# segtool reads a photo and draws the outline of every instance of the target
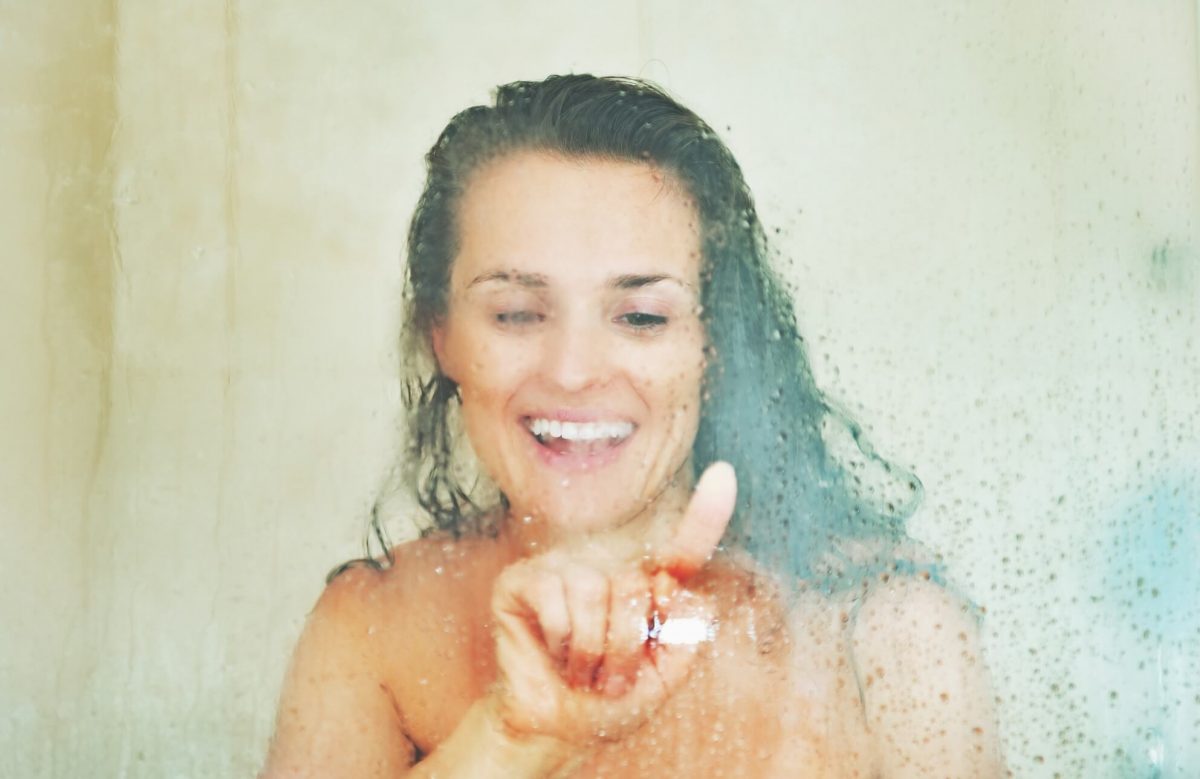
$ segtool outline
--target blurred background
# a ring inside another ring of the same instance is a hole
[[[359,552],[368,511],[397,450],[397,339],[404,231],[423,179],[422,156],[454,111],[487,100],[494,84],[564,72],[636,75],[656,80],[718,129],[742,163],[791,284],[819,382],[860,420],[881,453],[920,475],[927,495],[909,530],[944,556],[951,578],[981,607],[1009,765],[1020,777],[1194,776],[1200,761],[1200,22],[1196,0],[1050,0],[802,3],[627,0],[607,3],[319,1],[0,0],[0,556],[0,776],[228,777],[254,775],[264,755],[287,657],[328,569]]]

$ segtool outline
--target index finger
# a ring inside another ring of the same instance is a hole
[[[678,580],[685,580],[701,569],[718,545],[730,521],[736,501],[736,476],[732,466],[725,462],[715,462],[707,468],[698,481],[689,504],[672,537],[657,556],[657,563]]]

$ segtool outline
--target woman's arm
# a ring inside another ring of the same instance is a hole
[[[351,568],[330,582],[309,617],[293,654],[283,686],[274,735],[261,779],[316,777],[402,777],[415,758],[415,749],[403,733],[399,715],[380,677],[378,656],[371,636],[366,594],[377,587],[378,572]]]
[[[406,775],[412,779],[419,777],[437,777],[441,779],[497,779],[558,776],[581,757],[565,744],[550,737],[521,735],[510,732],[503,723],[493,698],[487,697],[475,702],[451,735]]]
[[[680,624],[711,626],[711,598],[687,590],[682,584],[702,568],[717,545],[732,514],[736,487],[732,469],[723,464],[711,466],[699,483],[685,513],[651,566],[643,559],[600,555],[597,549],[551,552],[508,565],[491,588],[499,683],[470,709],[453,732],[415,767],[416,749],[405,736],[402,718],[379,670],[385,666],[371,626],[403,619],[392,602],[385,614],[376,605],[390,600],[378,596],[379,573],[364,568],[345,571],[326,588],[301,637],[284,686],[276,732],[262,778],[307,777],[504,777],[509,778],[553,776],[585,759],[602,741],[619,739],[638,728],[684,682],[699,651],[699,639],[678,642],[652,639],[648,633],[650,615],[663,619],[664,629],[680,619]],[[388,666],[405,659],[389,656]]]
[[[394,777],[549,777],[566,759],[553,739],[521,738],[505,731],[487,698],[473,705],[454,732],[416,767],[416,749],[405,735],[400,715],[382,677],[379,653],[372,636],[371,594],[378,585],[379,572],[352,568],[340,575],[328,586],[310,616],[297,645],[283,687],[275,733],[261,779],[317,779]]]
[[[993,695],[983,661],[975,616],[965,602],[934,583],[920,578],[898,577],[877,586],[864,600],[852,630],[852,653],[863,696],[866,718],[882,776],[892,779],[915,777],[1000,777],[1006,774],[999,743]]]
[[[382,777],[438,777],[442,779],[515,779],[559,776],[577,766],[601,742],[596,730],[613,737],[640,724],[684,680],[698,646],[658,646],[651,661],[644,647],[646,621],[637,604],[655,599],[668,621],[676,617],[708,621],[707,601],[683,592],[666,572],[651,577],[642,570],[605,582],[604,604],[596,608],[564,600],[555,607],[540,596],[548,590],[561,596],[584,591],[581,582],[594,583],[599,574],[568,559],[544,557],[509,566],[496,585],[494,597],[498,623],[496,638],[501,682],[471,705],[452,733],[416,765],[417,750],[405,735],[403,719],[380,671],[384,665],[371,628],[383,618],[369,613],[379,573],[356,568],[341,574],[327,587],[305,626],[285,679],[275,734],[261,779],[320,779]],[[577,638],[596,632],[586,628],[591,623],[609,627],[607,637],[601,629],[597,648],[573,639],[572,659],[561,668],[549,657],[542,635],[558,614],[569,617]],[[619,694],[594,689],[589,671],[588,682],[576,688],[562,677],[578,658],[614,674],[624,669],[635,679]],[[620,589],[622,581],[637,580],[647,596],[639,599]],[[632,625],[631,635],[621,636],[617,624]]]

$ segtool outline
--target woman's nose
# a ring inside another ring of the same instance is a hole
[[[576,392],[607,381],[610,368],[610,361],[602,328],[582,322],[560,321],[551,331],[543,343],[542,367],[545,378],[563,391]]]

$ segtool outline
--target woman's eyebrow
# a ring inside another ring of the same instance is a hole
[[[524,287],[535,288],[544,288],[548,286],[548,282],[545,276],[538,274],[502,271],[493,271],[476,276],[467,286],[468,289],[487,282],[512,282]]]
[[[665,281],[672,282],[688,290],[693,290],[695,286],[682,279],[668,274],[625,274],[614,277],[610,282],[610,286],[619,289],[635,289]]]

